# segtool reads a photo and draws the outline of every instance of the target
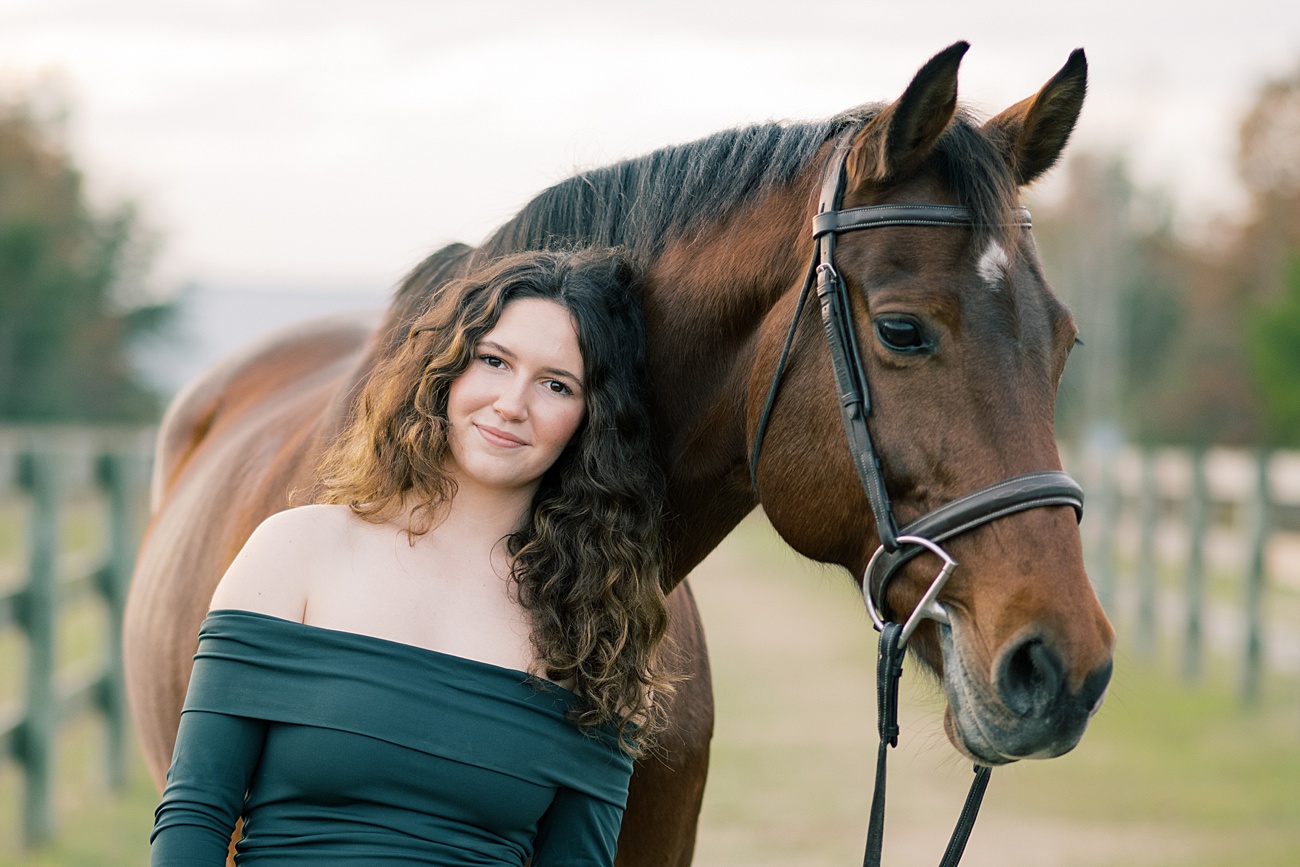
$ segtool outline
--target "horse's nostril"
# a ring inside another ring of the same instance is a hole
[[[1004,654],[998,671],[997,682],[998,693],[1005,705],[1015,713],[1024,717],[1038,718],[1046,714],[1057,699],[1064,679],[1064,667],[1058,656],[1039,639],[1030,639]]]
[[[1108,661],[1086,677],[1080,689],[1078,697],[1079,704],[1091,714],[1096,712],[1103,698],[1112,675],[1113,665],[1112,661]]]

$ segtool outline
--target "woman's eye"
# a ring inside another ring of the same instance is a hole
[[[500,368],[505,366],[505,362],[500,358],[496,356],[488,354],[479,354],[479,360],[491,367],[496,368]]]
[[[887,348],[894,352],[906,354],[920,353],[932,350],[933,346],[926,336],[919,322],[910,317],[898,316],[888,316],[875,319],[875,329],[880,342]]]
[[[556,380],[549,380],[546,384],[547,388],[554,393],[562,395],[573,395],[572,389],[564,383]]]

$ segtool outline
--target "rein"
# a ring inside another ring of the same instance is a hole
[[[968,207],[931,204],[894,204],[841,209],[851,133],[838,140],[823,172],[819,207],[812,224],[815,248],[756,428],[749,465],[755,493],[761,449],[806,302],[815,284],[825,336],[829,346],[843,424],[853,462],[873,515],[880,543],[862,575],[862,593],[874,627],[881,633],[877,669],[879,748],[864,867],[879,867],[883,841],[887,754],[898,738],[897,695],[907,641],[924,618],[948,625],[948,614],[937,597],[958,564],[938,543],[1003,517],[1032,508],[1067,505],[1082,517],[1083,495],[1080,486],[1064,472],[1053,470],[1016,475],[953,500],[898,528],[886,484],[881,459],[873,444],[867,421],[871,408],[867,377],[853,325],[847,287],[833,264],[838,233],[893,226],[968,227],[976,221]],[[909,618],[901,625],[888,620],[884,602],[888,583],[906,563],[928,550],[944,564]],[[974,781],[939,867],[955,867],[960,860],[976,817],[992,768],[976,764]],[[1031,227],[1029,211],[1020,207],[1015,214],[1016,225]]]

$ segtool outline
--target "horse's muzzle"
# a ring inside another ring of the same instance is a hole
[[[939,628],[944,664],[944,679],[949,705],[945,718],[945,730],[956,748],[981,764],[996,765],[1030,758],[1052,758],[1068,752],[1079,742],[1092,716],[1099,709],[1111,676],[1113,663],[1108,659],[1085,677],[1077,689],[1071,689],[1064,660],[1044,641],[1033,634],[1012,642],[998,652],[991,668],[972,659],[976,655],[962,639],[962,626],[960,622]],[[991,671],[992,679],[983,673]]]

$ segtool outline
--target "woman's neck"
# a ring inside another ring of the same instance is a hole
[[[461,483],[458,479],[458,486],[454,497],[445,506],[431,532],[439,537],[444,535],[468,541],[478,539],[494,547],[497,542],[518,531],[526,524],[537,485],[519,489],[505,490]]]

